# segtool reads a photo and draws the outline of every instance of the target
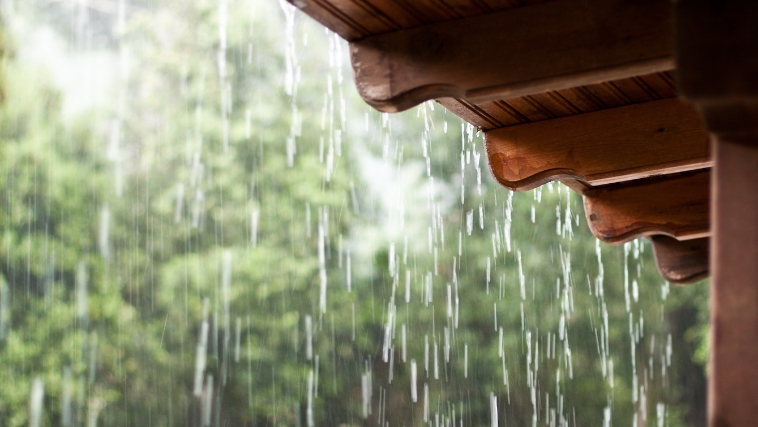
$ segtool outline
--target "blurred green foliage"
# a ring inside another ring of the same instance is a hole
[[[135,2],[124,22],[105,45],[116,57],[127,58],[129,72],[113,91],[114,103],[66,118],[62,113],[64,100],[50,72],[3,55],[6,97],[0,112],[0,270],[3,280],[0,295],[0,425],[15,427],[29,424],[31,381],[44,380],[43,426],[72,425],[309,425],[308,378],[315,373],[313,416],[316,425],[424,425],[423,386],[429,386],[429,417],[471,425],[490,423],[490,393],[495,394],[505,425],[552,424],[563,419],[570,425],[602,425],[606,411],[616,423],[656,425],[659,407],[668,426],[702,423],[704,345],[707,320],[707,284],[671,289],[656,273],[649,244],[638,241],[622,247],[598,246],[584,224],[581,198],[555,183],[521,195],[508,192],[489,178],[479,134],[430,102],[405,115],[390,117],[366,109],[354,93],[335,38],[298,15],[292,33],[285,33],[282,12],[272,4],[229,1],[225,52],[219,41],[219,10],[216,2]],[[382,171],[404,177],[405,187],[393,188],[391,208],[372,188],[400,184],[383,181]],[[295,93],[286,94],[286,51],[303,71]],[[328,285],[325,311],[321,308],[319,234],[324,233],[324,269]],[[410,360],[417,362],[419,403],[410,402]],[[196,368],[204,323],[207,328],[206,365]],[[362,381],[371,378],[370,409],[364,415]],[[294,165],[288,167],[287,138],[295,141]],[[308,357],[307,317],[312,321],[312,357]],[[341,155],[331,154],[336,138],[342,138]]]

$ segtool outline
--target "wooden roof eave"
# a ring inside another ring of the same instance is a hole
[[[531,123],[500,128],[485,132],[485,149],[492,174],[500,184],[514,191],[525,191],[553,180],[572,177],[592,187],[644,178],[650,176],[675,173],[707,168],[712,165],[709,136],[696,109],[676,98],[672,98]]]
[[[648,192],[686,183],[681,177],[653,178],[639,184],[641,178],[709,168],[712,164],[708,134],[697,111],[676,99],[671,78],[662,72],[673,69],[672,6],[667,0],[631,2],[620,0],[557,0],[515,8],[496,2],[503,11],[472,13],[473,1],[460,0],[453,3],[470,6],[462,17],[451,12],[446,18],[433,9],[423,10],[424,5],[400,8],[396,2],[377,0],[292,0],[301,9],[350,41],[351,59],[359,92],[366,102],[384,112],[402,111],[428,99],[437,99],[450,110],[485,131],[486,152],[492,173],[502,185],[520,192],[552,180],[559,180],[585,196],[588,215],[602,220],[588,221],[593,232],[603,241],[617,243],[641,236],[651,236],[656,253],[666,254],[656,257],[662,276],[674,282],[685,282],[697,276],[686,263],[666,262],[689,256],[687,244],[662,246],[655,235],[670,235],[682,240],[710,235],[707,208],[694,215],[676,203],[692,203],[671,198],[668,204],[643,203],[631,209],[629,203]],[[701,207],[708,204],[708,187],[695,179],[696,197]]]
[[[382,111],[391,112],[401,111],[430,99],[448,97],[463,99],[473,103],[512,98],[658,72],[673,69],[673,40],[670,6],[667,1],[630,2],[621,0],[556,0],[549,2],[367,37],[350,43],[351,58],[359,93],[367,103]]]
[[[710,185],[711,169],[674,175],[653,177],[620,184],[592,188],[585,191],[584,196],[585,213],[591,231],[597,238],[606,243],[619,244],[644,236],[663,234],[682,240],[706,237],[710,236]]]
[[[657,235],[648,237],[652,244],[657,267],[662,277],[671,283],[678,285],[692,284],[709,276],[710,238],[703,238],[680,241],[669,236],[661,235]]]

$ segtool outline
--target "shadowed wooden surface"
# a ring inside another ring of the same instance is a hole
[[[657,267],[662,277],[669,282],[676,284],[690,284],[706,278],[709,274],[709,256],[710,238],[703,238],[680,241],[672,237],[661,235],[647,236],[652,244]]]
[[[450,98],[441,98],[436,101],[468,122],[485,131],[507,126],[542,121],[566,116],[586,113],[611,108],[669,98],[677,97],[673,76],[668,72],[662,72],[560,90],[553,90],[542,93],[519,98],[493,101],[475,104],[460,99]]]
[[[528,190],[555,179],[569,177],[583,181],[593,186],[643,178],[658,174],[667,174],[711,167],[709,136],[696,109],[674,98],[538,122],[496,129],[485,133],[485,146],[491,171],[500,184],[515,191]]]
[[[758,393],[758,299],[758,135],[748,141],[715,139],[714,192],[714,241],[712,258],[711,325],[709,400],[708,412],[711,426],[715,427],[753,425],[758,415],[756,400]]]
[[[678,55],[677,59],[678,67],[685,71],[678,76],[678,84],[683,95],[693,102],[704,103],[717,100],[719,103],[751,100],[758,101],[758,56],[756,52],[758,44],[758,2],[749,0],[681,0],[676,2],[677,28],[676,34]]]
[[[585,213],[592,233],[599,239],[607,243],[622,243],[645,235],[663,234],[682,239],[704,238],[710,234],[709,202],[710,188],[710,170],[691,172],[674,176],[650,178],[622,184],[615,184],[586,190],[584,194]]]
[[[677,3],[679,56],[677,60],[684,71],[678,78],[681,91],[690,101],[698,103],[710,131],[723,137],[741,138],[758,135],[758,62],[756,51],[758,44],[758,2],[741,0],[721,1],[691,0]]]
[[[521,97],[502,99],[474,103],[467,100],[451,98],[439,98],[439,102],[460,117],[482,130],[486,130],[523,123],[527,123],[672,97],[676,96],[674,80],[669,71],[617,79],[562,89],[551,87],[543,92]],[[422,0],[411,2],[395,0],[288,0],[304,12],[347,40],[356,41],[367,37],[473,17],[505,10],[528,9],[547,2],[542,0]],[[577,0],[572,0],[577,10],[583,10],[583,3]],[[478,73],[489,66],[489,62],[485,67],[474,70]],[[469,46],[463,46],[469,55]],[[501,47],[497,46],[495,51],[500,53]],[[502,56],[488,52],[489,56]]]
[[[443,97],[456,97],[473,103],[514,98],[673,69],[673,39],[670,3],[665,0],[634,2],[618,0],[556,0],[551,2],[497,12],[364,38],[351,44],[350,50],[358,91],[365,101],[379,110],[387,112],[402,111],[426,100]]]
[[[286,0],[349,42],[369,36],[479,15],[496,11],[543,3],[549,0],[416,0],[412,1],[394,0]]]

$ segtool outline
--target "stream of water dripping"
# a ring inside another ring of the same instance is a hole
[[[149,425],[163,415],[193,414],[202,425],[353,425],[361,419],[384,426],[417,425],[604,425],[653,422],[674,426],[669,409],[674,397],[667,385],[676,349],[662,319],[669,284],[657,285],[647,243],[636,241],[614,249],[600,245],[581,223],[581,199],[558,182],[520,195],[501,188],[483,171],[483,134],[430,101],[403,115],[380,114],[359,103],[347,68],[349,46],[336,35],[314,25],[284,1],[278,8],[251,0],[219,0],[185,8],[213,18],[208,27],[209,46],[197,46],[171,15],[198,20],[165,2],[131,13],[137,2],[120,0],[114,18],[116,75],[113,112],[104,125],[101,150],[107,165],[103,194],[84,196],[95,227],[82,238],[95,250],[91,253],[64,240],[51,242],[43,257],[52,267],[47,314],[69,310],[81,332],[69,365],[55,367],[65,386],[41,388],[30,380],[29,425],[58,410],[62,426],[87,418],[104,425],[120,417],[119,408],[134,404],[133,424]],[[179,95],[147,103],[137,95],[162,89],[148,85],[159,57],[143,58],[148,32],[137,18],[166,20],[156,27],[155,43],[165,43],[181,65],[177,79],[163,82]],[[15,334],[33,340],[18,318],[14,277],[0,281],[0,342]],[[81,1],[76,18],[76,37],[84,47],[96,13]],[[127,401],[140,380],[169,402]],[[29,355],[17,372],[50,378]],[[121,293],[129,296],[110,322],[103,300],[115,306]],[[8,257],[8,266],[23,265],[30,277],[37,267]],[[107,399],[115,383],[125,401]],[[592,400],[579,389],[597,390]]]

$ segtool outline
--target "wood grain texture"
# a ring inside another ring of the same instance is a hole
[[[551,91],[526,97],[492,101],[476,104],[464,100],[452,98],[441,98],[436,101],[466,121],[485,131],[502,127],[535,122],[548,119],[586,113],[611,108],[663,99],[673,98],[677,96],[673,78],[669,72],[662,72],[555,91]]]
[[[562,178],[557,181],[559,181],[574,191],[579,194],[584,194],[585,191],[591,188],[589,185],[581,181],[571,178]]]
[[[548,0],[416,0],[412,1],[396,0],[287,0],[308,15],[346,40],[353,41],[369,36],[463,18],[526,5],[541,3]]]
[[[693,283],[706,278],[709,274],[709,258],[710,238],[704,238],[681,241],[671,237],[662,235],[647,236],[652,244],[657,267],[662,277],[671,283],[680,285]]]
[[[710,214],[709,210],[710,190],[710,170],[706,170],[663,177],[657,177],[625,183],[593,188],[584,192],[585,213],[590,229],[595,236],[603,242],[618,244],[648,235],[661,234],[668,235],[681,240],[705,237],[710,236]]]
[[[758,301],[758,138],[737,140],[717,138],[714,142],[714,197],[713,240],[711,270],[713,274],[710,303],[711,335],[709,368],[709,403],[708,407],[709,425],[713,427],[754,425],[758,415],[758,407],[755,403],[758,395]]]
[[[710,139],[697,110],[676,98],[661,100],[497,129],[485,133],[485,148],[491,172],[500,184],[514,191],[525,191],[559,178],[571,177],[595,186],[643,178],[654,175],[668,174],[711,167],[712,162],[710,156]]]
[[[381,111],[392,112],[404,110],[426,100],[444,97],[454,97],[473,103],[515,98],[673,69],[673,40],[670,3],[665,0],[649,0],[632,2],[621,0],[557,0],[551,2],[523,7],[373,36],[351,43],[350,50],[358,91],[365,101]]]

